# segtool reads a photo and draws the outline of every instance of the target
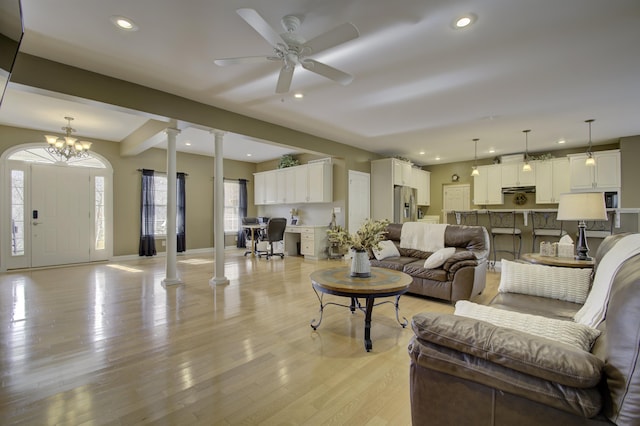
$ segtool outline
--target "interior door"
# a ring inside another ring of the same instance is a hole
[[[445,185],[443,189],[443,219],[442,223],[447,223],[447,212],[455,210],[470,210],[470,186],[467,184],[461,184],[459,185]]]
[[[370,215],[370,175],[366,173],[349,170],[348,207],[348,228],[351,232],[355,232]]]
[[[86,262],[90,261],[91,233],[90,175],[88,169],[69,167],[57,167],[32,165],[31,192],[31,242],[32,266],[35,267]]]

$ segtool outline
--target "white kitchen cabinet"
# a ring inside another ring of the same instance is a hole
[[[294,203],[303,203],[307,201],[308,187],[308,169],[306,164],[301,166],[292,167],[294,174],[293,178],[294,182]]]
[[[281,204],[294,203],[298,202],[296,199],[296,191],[295,170],[305,166],[296,166],[287,168],[279,169],[275,172],[276,176],[277,198],[277,202]]]
[[[267,175],[271,172],[262,172],[254,174],[254,205],[262,205],[267,204]]]
[[[258,173],[254,173],[254,204],[258,205],[273,204],[323,203],[333,201],[333,191],[332,164],[328,161],[323,161],[308,164]]]
[[[474,177],[474,205],[487,205],[504,204],[504,197],[502,191],[502,172],[500,163],[495,165],[478,166],[479,175]]]
[[[422,205],[426,206],[430,205],[430,173],[431,172],[416,168],[412,168],[413,179],[413,183],[411,186],[417,189],[417,205]]]
[[[333,182],[332,175],[333,167],[331,162],[325,161],[320,161],[307,164],[308,179],[307,188],[307,197],[306,202],[313,203],[324,203],[333,201]]]
[[[570,186],[569,159],[565,157],[536,162],[535,166],[536,174],[536,204],[555,204],[559,203],[560,194],[570,192]]]
[[[583,191],[594,190],[601,191],[610,190],[614,191],[619,189],[621,180],[620,155],[620,150],[611,150],[594,152],[595,166],[587,166],[585,162],[587,154],[572,154],[568,155],[570,163],[569,165],[570,173],[570,187],[571,191]]]
[[[392,158],[394,159],[384,159],[386,160],[390,160],[393,168],[393,185],[409,186],[413,186],[413,174],[412,167],[411,163],[407,162],[398,159]]]
[[[394,158],[385,158],[371,161],[371,188],[370,192],[371,204],[371,218],[375,220],[394,220],[394,185],[409,186],[413,184],[412,179],[413,175],[411,164]],[[405,176],[411,172],[411,177]]]
[[[510,187],[531,186],[535,185],[536,170],[534,161],[530,163],[532,170],[527,172],[523,171],[524,162],[515,162],[513,163],[505,163],[501,164],[501,187],[505,188]]]

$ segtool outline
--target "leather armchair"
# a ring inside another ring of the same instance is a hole
[[[549,339],[495,325],[482,321],[450,314],[424,313],[414,316],[412,326],[415,334],[409,344],[411,409],[413,425],[441,425],[478,424],[501,425],[594,425],[599,424],[640,425],[640,253],[623,262],[614,274],[605,321],[598,328],[602,333],[589,352]],[[500,294],[495,298],[497,308],[521,311],[529,309],[539,315],[546,313],[557,318],[572,314],[580,305],[554,300],[520,294]],[[596,274],[599,260],[622,236],[614,234],[602,243],[596,256]]]

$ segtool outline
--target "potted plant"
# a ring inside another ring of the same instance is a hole
[[[390,222],[387,220],[377,220],[367,219],[355,233],[350,233],[339,225],[332,229],[327,230],[328,238],[329,242],[343,248],[350,248],[352,252],[351,277],[370,277],[371,266],[369,261],[370,253],[374,248],[378,248],[378,244],[382,241],[386,232],[386,227]]]
[[[299,164],[298,160],[294,158],[292,154],[284,154],[280,159],[278,166],[279,169],[295,166],[299,165]]]

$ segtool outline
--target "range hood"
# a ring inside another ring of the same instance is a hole
[[[502,188],[502,193],[505,194],[526,193],[533,193],[537,192],[535,186],[521,186],[517,187],[506,187]]]

